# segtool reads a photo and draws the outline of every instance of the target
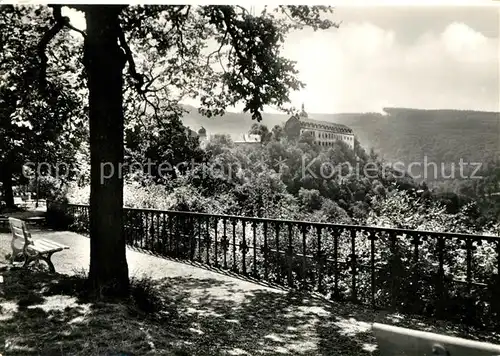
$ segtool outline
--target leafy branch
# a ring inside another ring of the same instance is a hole
[[[46,74],[47,76],[47,66],[48,58],[46,54],[46,49],[51,41],[62,29],[66,27],[79,33],[85,38],[87,37],[85,31],[80,30],[75,27],[71,25],[69,17],[62,16],[62,5],[48,5],[52,8],[55,21],[55,23],[43,36],[38,46],[38,55],[40,59],[39,78],[39,83],[41,91],[45,93],[47,85]]]

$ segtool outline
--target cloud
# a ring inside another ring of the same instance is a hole
[[[482,34],[462,23],[452,23],[444,30],[440,37],[446,51],[453,56],[458,61],[480,63],[486,63],[496,60],[498,57],[498,39],[486,37]]]
[[[309,85],[306,89],[292,96],[299,106],[303,100],[311,112],[380,111],[380,106],[400,106],[424,108],[444,108],[498,110],[499,85],[498,68],[498,39],[487,37],[465,24],[454,22],[450,23],[439,33],[432,32],[424,33],[410,44],[403,44],[398,41],[398,31],[383,29],[367,22],[361,23],[350,23],[337,30],[318,32],[306,31],[289,36],[285,49],[284,54],[297,61],[297,67],[300,71],[300,78]]]

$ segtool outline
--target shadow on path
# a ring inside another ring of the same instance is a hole
[[[368,355],[373,353],[365,350],[373,347],[374,340],[370,333],[368,324],[360,323],[349,325],[349,320],[337,315],[322,303],[299,294],[261,290],[243,291],[238,289],[238,285],[214,279],[199,279],[180,277],[162,279],[154,282],[142,282],[145,286],[134,291],[135,299],[127,303],[92,303],[78,296],[78,291],[82,289],[83,281],[79,276],[70,277],[61,275],[51,276],[12,270],[5,273],[0,298],[0,345],[5,345],[2,355],[28,355],[32,354],[55,355],[111,355],[121,352],[128,355],[252,355],[256,354],[351,355]],[[148,313],[143,306],[139,308],[137,302],[148,297],[137,295],[139,291],[153,296],[161,308]]]

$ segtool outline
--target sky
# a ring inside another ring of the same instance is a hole
[[[494,8],[434,7],[393,7],[337,7],[334,18],[342,22],[340,28],[319,32],[308,30],[295,33],[288,38],[283,53],[290,58],[296,60],[301,79],[308,84],[306,89],[292,96],[293,100],[303,102],[309,112],[344,112],[377,111],[386,106],[408,107],[429,109],[434,108],[469,109],[499,111],[499,10]]]
[[[428,109],[466,109],[492,111],[500,111],[500,53],[500,8],[491,7],[437,6],[390,6],[338,6],[330,17],[337,22],[341,22],[340,27],[316,32],[306,29],[289,34],[283,46],[282,55],[296,61],[300,80],[306,84],[305,89],[291,94],[292,104],[299,108],[302,102],[309,113],[380,112],[383,107],[406,107]],[[77,27],[82,28],[85,23],[83,17],[68,13]],[[276,111],[271,108],[265,108],[270,112]]]

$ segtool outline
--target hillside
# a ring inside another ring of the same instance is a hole
[[[483,162],[500,154],[500,113],[491,112],[448,110],[427,110],[403,108],[384,108],[385,114],[375,113],[310,114],[311,118],[344,124],[352,128],[361,144],[368,149],[372,147],[383,157],[390,162],[402,162],[407,166],[412,162],[423,162],[426,156],[428,162],[436,162],[440,168],[441,163],[448,167],[454,164],[457,168],[461,158],[465,162]],[[200,115],[194,107],[187,107],[191,111],[183,119],[184,124],[196,130],[203,125],[209,133],[222,133],[235,134],[247,132],[253,122],[250,115],[230,112],[222,117],[214,118],[207,118]],[[289,117],[285,114],[264,114],[262,123],[271,128],[275,125],[284,123]],[[421,172],[416,166],[412,172],[417,175]],[[434,180],[431,176],[426,180]]]

